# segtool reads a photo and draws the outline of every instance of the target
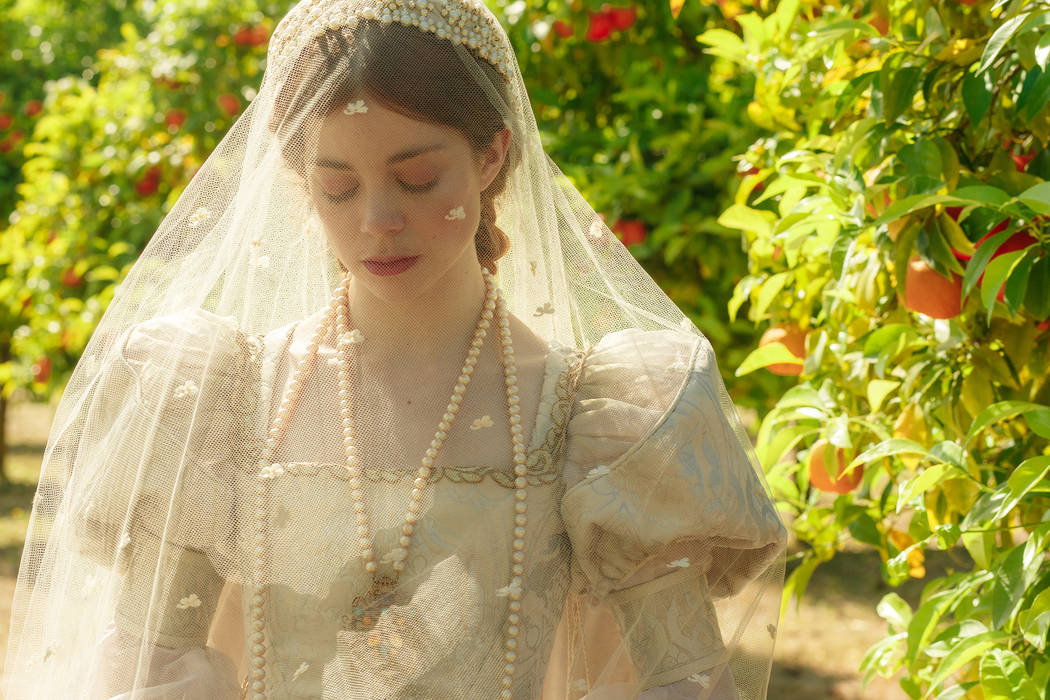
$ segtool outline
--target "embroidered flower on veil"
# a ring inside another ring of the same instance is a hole
[[[189,595],[184,597],[176,604],[176,608],[181,609],[195,608],[201,606],[202,602],[196,593],[190,593]]]
[[[710,675],[706,673],[695,673],[688,677],[688,680],[698,683],[702,687],[706,689],[710,687]]]
[[[690,561],[688,557],[684,557],[678,560],[673,561],[666,565],[668,569],[669,568],[688,568],[690,565]]]
[[[360,344],[360,343],[364,342],[365,338],[362,332],[358,329],[353,329],[353,330],[340,334],[338,340],[339,344],[344,345]]]
[[[478,430],[484,428],[493,427],[494,423],[489,415],[486,415],[474,420],[470,428],[472,430]]]
[[[295,671],[290,679],[293,681],[297,680],[309,667],[309,664],[306,662],[302,662]]]
[[[364,113],[368,113],[368,107],[361,98],[355,101],[350,103],[344,108],[343,113],[349,115]]]
[[[513,594],[520,594],[523,590],[520,585],[512,582],[510,585],[499,588],[495,593],[497,597],[507,597]]]
[[[601,465],[590,470],[587,474],[587,479],[603,476],[609,474],[610,470],[608,466],[604,465]]]
[[[174,397],[178,399],[195,396],[199,393],[199,387],[191,380],[187,380],[186,382],[178,387],[174,391]]]
[[[554,314],[555,310],[554,306],[548,302],[536,308],[536,310],[533,315],[536,317],[539,317],[546,314]]]
[[[272,479],[284,473],[284,469],[283,466],[276,464],[271,464],[262,468],[258,474],[258,478],[263,479]]]
[[[465,219],[466,217],[465,211],[463,206],[459,206],[449,211],[449,212],[444,218],[449,221]]]
[[[206,220],[211,216],[211,212],[206,207],[200,207],[188,218],[188,225],[192,228],[194,228]]]

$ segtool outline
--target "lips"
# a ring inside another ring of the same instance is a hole
[[[381,276],[387,276],[399,274],[414,266],[420,256],[388,256],[376,257],[362,260],[362,264],[373,274]]]
[[[395,255],[393,256],[378,256],[362,260],[363,263],[392,264],[401,261],[413,259],[419,257],[414,255]]]

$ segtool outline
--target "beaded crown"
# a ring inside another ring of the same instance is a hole
[[[361,19],[395,22],[413,26],[442,38],[465,45],[491,64],[509,81],[515,64],[512,46],[504,30],[490,10],[479,0],[302,0],[288,12],[275,29],[271,38],[268,55],[268,72],[282,74],[289,61],[311,40],[327,30],[350,25]]]

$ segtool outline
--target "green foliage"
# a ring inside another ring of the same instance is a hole
[[[43,396],[62,386],[119,283],[194,173],[256,91],[264,65],[268,23],[283,15],[292,2],[221,2],[112,4],[100,9],[90,5],[20,0],[5,18],[4,36],[11,38],[25,70],[13,72],[4,87],[14,95],[36,94],[42,105],[15,160],[21,176],[14,201],[1,200],[10,226],[0,232],[0,342],[10,346],[10,360],[0,365],[4,396],[21,386]],[[44,42],[65,52],[45,61]],[[20,26],[36,27],[25,35]]]
[[[666,292],[690,316],[719,349],[721,363],[733,367],[741,361],[755,338],[752,324],[730,318],[723,303],[748,267],[739,232],[718,221],[719,212],[732,201],[727,184],[741,178],[751,166],[737,155],[759,135],[759,128],[739,116],[748,108],[753,80],[733,67],[704,54],[694,37],[707,29],[727,25],[719,7],[690,1],[675,18],[668,2],[534,0],[524,3],[499,0],[489,3],[506,20],[547,152]],[[785,385],[774,377],[755,375],[736,381],[735,394],[749,404],[760,404]],[[637,13],[631,25],[598,40],[602,11],[616,8]]]
[[[1050,151],[1050,6],[1035,2],[884,1],[831,4],[794,0],[738,16],[739,32],[708,31],[697,38],[710,52],[756,77],[748,116],[767,131],[745,155],[758,169],[720,219],[745,233],[750,271],[736,286],[729,310],[759,325],[795,326],[807,332],[802,374],[762,421],[758,446],[770,483],[794,517],[795,534],[808,546],[788,580],[784,603],[802,595],[813,569],[853,539],[878,549],[888,584],[925,577],[926,550],[961,548],[965,566],[928,582],[915,611],[893,592],[878,605],[891,634],[870,650],[861,667],[868,676],[903,671],[901,686],[911,698],[1044,698],[1050,686],[1047,633],[1050,622],[1050,478]],[[809,448],[820,439],[841,450],[848,469],[864,471],[859,487],[831,499],[810,484]],[[747,373],[783,360],[766,346],[755,350],[741,369]]]

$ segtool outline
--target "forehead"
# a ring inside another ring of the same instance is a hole
[[[450,127],[416,119],[386,108],[377,102],[365,99],[362,104],[368,111],[361,111],[362,102],[351,101],[358,106],[348,114],[341,109],[325,116],[320,122],[316,134],[314,164],[324,161],[346,161],[382,164],[394,160],[404,160],[420,152],[434,153],[453,152],[466,143],[456,130]]]

